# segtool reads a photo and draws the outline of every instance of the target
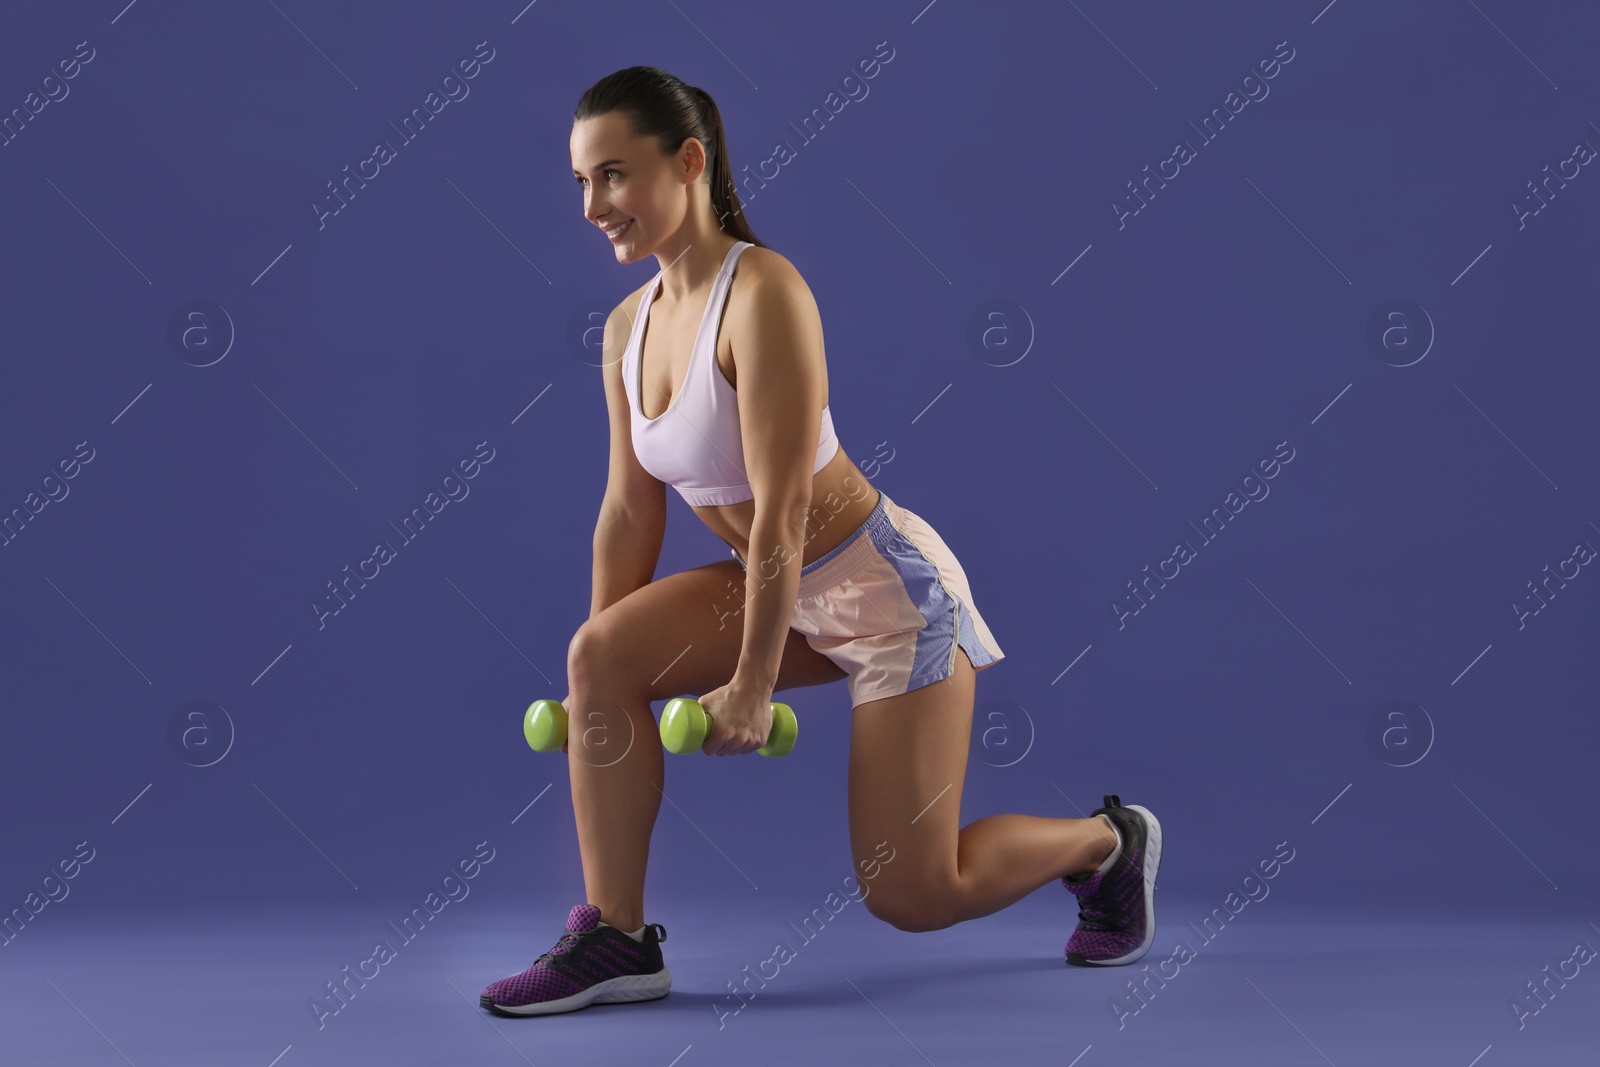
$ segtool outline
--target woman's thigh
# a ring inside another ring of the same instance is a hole
[[[894,696],[866,701],[853,709],[848,775],[848,816],[851,847],[869,912],[906,931],[940,929],[951,924],[943,909],[955,898],[960,876],[958,851],[961,805],[972,721],[976,674],[964,650],[958,650],[955,670],[949,678]]]
[[[581,626],[569,654],[569,672],[580,662],[654,701],[679,696],[701,696],[729,682],[739,662],[743,642],[745,571],[730,558],[657,579],[617,601]],[[775,690],[821,685],[848,677],[845,671],[808,645],[804,634],[788,629]]]

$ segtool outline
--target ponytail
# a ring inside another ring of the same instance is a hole
[[[725,135],[720,113],[714,101],[704,89],[693,86],[692,91],[696,96],[703,114],[706,127],[711,131],[712,143],[709,172],[712,207],[720,227],[738,239],[758,244],[744,217],[728,158]]]

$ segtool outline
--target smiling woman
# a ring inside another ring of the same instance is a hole
[[[705,90],[688,86],[669,74],[653,67],[633,67],[608,77],[585,94],[574,116],[575,130],[587,120],[610,118],[607,127],[621,126],[625,117],[634,118],[628,125],[639,141],[655,140],[660,153],[674,152],[688,136],[700,141],[702,156],[710,151],[706,174],[715,227],[736,239],[766,248],[754,234],[742,213],[729,162],[720,112]],[[649,234],[638,234],[637,219],[628,207],[633,198],[623,195],[617,202],[603,201],[612,211],[598,221],[613,240],[629,235],[633,256],[621,262],[635,262],[644,255]],[[608,158],[589,163],[586,172],[575,154],[573,173],[578,184],[586,187],[591,175],[602,178],[606,191],[617,187],[628,173],[650,169],[649,158]],[[634,207],[670,206],[641,200]]]
[[[1080,929],[1066,949],[1067,963],[1129,963],[1147,950],[1161,828],[1147,810],[1107,793],[1105,806],[1078,820],[1001,814],[960,826],[961,794],[972,727],[975,675],[1004,659],[954,552],[928,522],[873,487],[841,445],[832,422],[820,310],[794,264],[756,239],[740,205],[719,109],[707,93],[654,66],[618,70],[586,90],[576,107],[569,148],[585,220],[604,234],[619,265],[655,257],[660,269],[607,317],[601,366],[610,433],[608,480],[594,534],[591,613],[568,645],[566,710],[574,729],[565,744],[587,901],[572,907],[562,939],[525,970],[487,986],[481,1007],[505,1015],[548,1015],[599,1003],[659,999],[672,988],[660,945],[666,929],[644,921],[644,883],[652,830],[661,804],[664,760],[651,702],[692,693],[712,719],[703,754],[745,756],[768,743],[775,691],[847,681],[851,704],[848,807],[852,859],[861,865],[879,845],[894,851],[863,902],[870,914],[905,931],[933,930],[998,911],[1058,877],[1080,904]],[[666,486],[675,488],[734,556],[655,580],[666,524]]]

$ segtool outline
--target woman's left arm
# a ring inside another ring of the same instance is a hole
[[[787,261],[771,258],[753,276],[743,315],[729,330],[737,368],[737,397],[746,470],[754,495],[754,515],[748,548],[743,645],[732,687],[754,691],[761,702],[769,701],[777,679],[799,583],[826,379],[822,329],[818,307],[802,277]]]

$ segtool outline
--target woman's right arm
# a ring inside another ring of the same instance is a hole
[[[630,304],[640,294],[634,294],[617,306],[608,317],[603,333],[602,370],[610,431],[608,479],[593,537],[593,574],[590,618],[652,580],[664,540],[666,517],[666,485],[643,469],[634,452],[631,437],[631,414],[622,378],[622,356],[631,332]]]

